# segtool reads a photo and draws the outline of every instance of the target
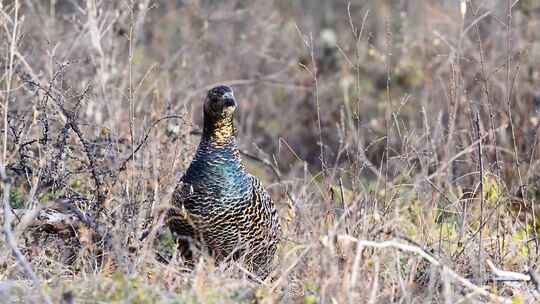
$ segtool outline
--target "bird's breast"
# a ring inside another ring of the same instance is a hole
[[[191,185],[195,194],[199,193],[219,201],[226,201],[226,199],[239,199],[243,198],[251,192],[250,186],[249,177],[243,168],[240,162],[222,157],[209,157],[202,159],[195,159],[188,169],[183,179]]]

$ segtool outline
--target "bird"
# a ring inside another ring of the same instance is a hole
[[[258,178],[247,172],[243,163],[236,140],[237,135],[234,120],[237,104],[233,91],[229,86],[219,85],[209,90],[204,100],[203,109],[203,131],[195,156],[173,192],[169,224],[169,228],[177,237],[181,253],[190,260],[193,256],[193,245],[206,248],[217,261],[230,260],[241,260],[249,272],[264,280],[270,272],[279,241],[281,230],[279,216],[272,199]]]

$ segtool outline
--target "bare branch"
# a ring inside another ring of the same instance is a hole
[[[367,247],[378,249],[387,249],[389,248],[396,249],[418,255],[434,266],[441,268],[441,271],[446,272],[449,278],[459,283],[465,287],[480,295],[488,298],[499,303],[512,303],[511,300],[491,293],[485,289],[474,284],[470,281],[439,261],[421,248],[415,245],[402,243],[398,240],[383,241],[379,242],[375,241],[362,240],[348,235],[337,235],[338,241],[352,243],[356,243],[357,251]],[[323,238],[323,243],[326,241]]]
[[[38,288],[44,301],[47,303],[52,303],[48,296],[44,294],[42,287],[41,282],[24,256],[18,247],[12,233],[11,226],[11,210],[10,201],[11,179],[7,176],[5,171],[5,167],[2,165],[0,168],[0,177],[2,185],[3,191],[3,198],[4,220],[3,231],[7,245],[11,250],[14,256],[17,260],[26,274],[32,281],[35,287]]]

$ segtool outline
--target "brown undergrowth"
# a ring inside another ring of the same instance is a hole
[[[536,264],[539,258],[537,209],[540,196],[540,94],[538,90],[540,48],[538,32],[540,6],[534,1],[401,1],[295,1],[23,1],[0,1],[0,61],[2,221],[3,240],[0,244],[0,297],[4,302],[95,303],[377,303],[532,302],[538,299]],[[283,237],[270,280],[254,283],[239,264],[215,264],[211,257],[202,255],[192,268],[185,264],[163,222],[174,186],[191,160],[198,141],[202,101],[206,90],[218,83],[232,85],[239,102],[237,121],[240,148],[249,171],[261,178],[274,198],[283,222]]]

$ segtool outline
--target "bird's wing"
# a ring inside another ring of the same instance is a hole
[[[280,223],[278,214],[271,197],[258,179],[252,176],[251,180],[252,182],[252,205],[254,208],[250,210],[253,214],[250,216],[258,227],[257,227],[259,231],[269,233],[267,236],[272,238],[276,236],[280,229]]]
[[[193,213],[190,206],[193,205],[194,196],[194,192],[193,187],[190,183],[184,181],[180,181],[177,186],[173,194],[172,201],[172,214],[177,217],[186,222],[192,224],[190,223],[201,221],[201,219],[197,215]]]

